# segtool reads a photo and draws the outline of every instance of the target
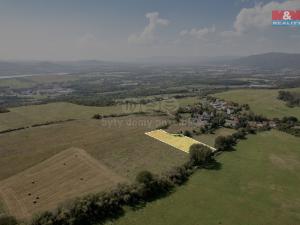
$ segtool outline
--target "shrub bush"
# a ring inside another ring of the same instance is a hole
[[[95,114],[92,118],[94,119],[98,119],[99,120],[103,118],[103,116],[99,114]]]
[[[7,108],[1,107],[0,108],[0,113],[6,113],[10,112]]]
[[[234,136],[228,135],[229,136],[224,137],[226,136],[218,136],[215,140],[215,147],[220,151],[222,151],[231,150],[234,145],[236,144],[236,140],[238,140],[233,137]]]
[[[17,225],[18,223],[15,217],[11,216],[0,216],[0,225]]]
[[[183,135],[188,137],[192,137],[192,133],[190,131],[186,130],[185,130],[183,134]]]

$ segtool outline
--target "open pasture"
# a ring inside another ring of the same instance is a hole
[[[27,218],[40,211],[49,210],[54,209],[58,204],[70,199],[81,196],[88,193],[98,192],[109,188],[117,184],[127,180],[117,175],[105,166],[90,156],[82,149],[72,148],[61,152],[42,162],[22,172],[0,182],[0,194],[5,203],[6,207],[10,213],[20,219]]]
[[[256,135],[249,135],[247,140],[240,141],[236,147],[236,151],[224,153],[216,158],[222,165],[219,170],[201,170],[195,173],[185,185],[177,189],[176,192],[167,197],[148,204],[142,209],[133,211],[129,210],[125,216],[114,222],[108,224],[121,225],[130,225],[134,224],[153,225],[189,225],[193,224],[202,225],[271,225],[293,225],[300,224],[300,198],[299,194],[300,182],[300,139],[279,131],[274,130],[260,133]]]
[[[204,145],[208,147],[213,151],[217,150],[216,149],[201,142],[195,140],[191,138],[181,135],[175,134],[171,134],[163,130],[153,130],[155,131],[147,132],[146,135],[147,135],[162,142],[171,146],[175,148],[185,152],[188,153],[189,151],[190,146],[194,144],[200,144]]]
[[[172,147],[164,144],[146,136],[145,132],[155,129],[161,122],[166,120],[166,117],[138,116],[129,116],[117,118],[109,118],[101,120],[90,119],[73,121],[65,123],[32,128],[0,135],[0,180],[7,178],[35,165],[66,149],[73,147],[82,148],[95,158],[103,163],[118,174],[131,179],[135,178],[136,173],[146,169],[154,173],[158,173],[184,162],[187,156],[182,151],[173,151]]]
[[[91,118],[94,114],[99,113],[105,115],[115,113],[122,113],[122,106],[99,107],[95,107],[83,106],[70,103],[50,103],[48,104],[38,105],[26,106],[11,108],[9,113],[0,114],[0,130],[16,128],[25,126],[29,126],[34,124],[41,123],[49,121],[54,121],[70,119],[76,119]]]
[[[233,90],[214,94],[214,96],[228,101],[232,101],[241,104],[249,104],[251,110],[255,112],[256,114],[260,114],[266,116],[270,118],[281,118],[285,116],[294,116],[300,119],[300,107],[296,107],[292,108],[288,107],[284,101],[277,99],[279,89],[241,89],[239,90]],[[299,87],[294,89],[285,89],[292,92],[299,92]]]
[[[26,126],[30,126],[34,124],[47,122],[52,121],[64,120],[71,119],[89,119],[95,114],[100,114],[105,115],[130,113],[143,112],[152,112],[155,110],[167,111],[172,110],[176,110],[180,106],[191,104],[199,100],[195,97],[187,97],[189,98],[174,99],[155,102],[144,105],[117,105],[101,107],[91,106],[86,106],[80,105],[64,102],[53,103],[38,105],[34,105],[10,108],[10,112],[0,114],[0,131],[4,130],[17,128]]]

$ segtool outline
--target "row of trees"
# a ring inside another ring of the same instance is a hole
[[[131,115],[144,115],[148,113],[143,111],[137,111],[139,112],[125,113],[121,113],[117,114],[115,113],[106,115],[96,114],[95,113],[92,117],[92,119],[102,120],[100,119],[115,117],[123,117]]]
[[[235,146],[238,140],[245,139],[247,133],[246,129],[239,129],[239,130],[231,135],[225,136],[218,136],[215,140],[215,148],[220,151],[229,151],[233,149],[233,146]]]
[[[130,184],[123,184],[108,192],[104,192],[95,194],[91,194],[75,200],[67,205],[61,207],[52,212],[47,211],[33,218],[29,225],[89,225],[103,223],[107,220],[116,218],[124,213],[124,206],[136,207],[137,206],[164,196],[168,194],[177,186],[183,184],[194,171],[197,168],[204,167],[214,161],[212,151],[207,147],[199,144],[195,144],[190,147],[190,159],[180,167],[173,168],[160,176],[155,175],[148,171],[143,171],[138,174],[134,183]],[[0,221],[0,225],[16,225],[17,221],[12,217],[3,217]]]

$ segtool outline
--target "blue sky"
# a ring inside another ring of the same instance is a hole
[[[262,0],[258,1],[246,0],[142,0],[28,0],[0,0],[0,59],[15,59],[66,60],[89,59],[118,60],[132,60],[139,58],[161,56],[174,56],[185,57],[194,56],[245,55],[273,51],[300,52],[300,45],[295,44],[300,40],[300,27],[271,27],[271,9],[300,9],[300,0],[280,1],[274,1]]]

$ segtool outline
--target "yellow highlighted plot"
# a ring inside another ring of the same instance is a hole
[[[175,134],[171,134],[163,130],[153,130],[155,131],[148,132],[145,134],[160,141],[171,146],[188,153],[189,151],[190,146],[194,144],[201,144],[208,147],[213,151],[216,151],[216,149],[206,144],[193,139],[182,135]]]

